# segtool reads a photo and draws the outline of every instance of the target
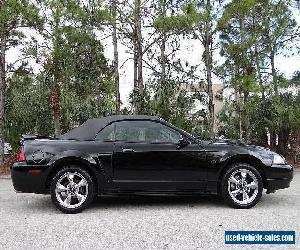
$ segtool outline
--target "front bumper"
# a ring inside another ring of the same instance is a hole
[[[44,194],[49,193],[49,191],[46,187],[47,175],[47,166],[45,166],[27,165],[26,162],[15,162],[11,168],[11,175],[14,188],[17,192],[32,193]]]
[[[271,193],[275,191],[275,190],[287,188],[289,187],[291,182],[293,178],[293,167],[289,165],[285,164],[286,165],[272,165],[272,166],[268,168],[266,181],[265,185],[265,189],[266,187],[268,193]]]

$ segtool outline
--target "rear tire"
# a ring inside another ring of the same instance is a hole
[[[231,206],[235,208],[245,209],[250,208],[254,206],[258,203],[261,198],[263,189],[263,183],[262,178],[259,172],[252,166],[247,164],[241,163],[230,166],[223,177],[221,184],[221,195],[224,201]]]
[[[64,213],[74,214],[82,211],[89,206],[94,199],[96,193],[94,181],[92,177],[87,171],[76,165],[71,165],[73,166],[68,166],[59,171],[52,180],[50,189],[52,201],[57,208]]]

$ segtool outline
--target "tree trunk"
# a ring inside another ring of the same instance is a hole
[[[168,38],[166,33],[163,29],[159,34],[160,38],[160,61],[159,59],[160,67],[160,76],[159,83],[162,93],[164,100],[163,99],[164,104],[163,107],[155,111],[159,113],[157,114],[166,120],[169,120],[171,115],[170,106],[170,96],[166,93],[168,92],[166,66],[167,66],[167,61],[166,48],[167,38]],[[166,0],[160,0],[160,8],[159,15],[163,18],[167,17],[166,16]]]
[[[60,46],[59,44],[60,36],[60,32],[59,28],[60,24],[60,20],[61,12],[60,5],[57,5],[55,11],[54,18],[53,41],[52,64],[53,70],[52,68],[53,74],[53,85],[50,97],[50,103],[53,116],[53,117],[55,136],[58,137],[61,135],[60,111],[61,107],[60,106],[60,97],[61,91],[60,93],[61,71],[60,62],[61,58],[57,55],[59,55]]]
[[[138,84],[140,103],[140,108],[139,113],[142,114],[145,112],[144,109],[144,94],[143,75],[143,51],[142,42],[141,23],[141,12],[140,7],[141,3],[140,0],[138,0],[138,9],[137,32],[137,44],[138,62],[137,60],[138,66]]]
[[[142,43],[141,22],[141,0],[135,0],[135,25],[136,45],[136,54],[137,74],[137,86],[135,87],[138,89],[134,92],[138,93],[138,108],[136,111],[137,114],[143,114],[144,112],[144,95],[143,74],[143,50]]]
[[[258,42],[256,42],[255,45],[255,60],[257,73],[259,85],[260,85],[262,97],[262,101],[265,101],[265,93],[263,84],[261,71],[260,68],[260,61],[258,49]]]
[[[144,93],[143,76],[143,64],[142,60],[143,56],[143,52],[140,47],[142,46],[139,46],[138,53],[138,81],[139,99],[139,114],[144,114],[145,110],[144,109]],[[141,45],[140,43],[139,45]]]
[[[235,90],[236,104],[236,109],[238,114],[239,124],[239,139],[242,140],[243,138],[242,120],[242,116],[241,101],[241,94],[239,90]]]
[[[254,55],[256,68],[258,80],[261,89],[262,99],[264,102],[265,98],[265,94],[262,77],[261,70],[259,49],[258,50],[259,44],[259,43],[257,39],[257,28],[259,24],[257,22],[257,17],[254,13],[253,20],[252,24],[254,28],[254,33],[253,31],[254,36],[253,38],[255,42],[254,43]]]
[[[5,99],[6,79],[5,60],[6,41],[6,37],[3,33],[0,38],[1,38],[1,42],[0,47],[1,45],[0,64],[0,167],[2,167],[4,163],[4,117],[5,111],[4,113],[5,105]]]
[[[246,107],[247,102],[248,100],[249,90],[243,88],[240,90],[243,94],[243,109],[240,109],[240,127],[244,128],[245,134],[245,139],[249,144],[251,130],[250,132],[250,122],[249,113]],[[243,47],[245,43],[245,20],[244,16],[241,16],[239,20],[240,26],[240,43]],[[248,65],[242,65],[241,69],[242,69],[241,73],[242,77],[247,77],[251,75],[251,71],[249,70],[250,66]],[[243,51],[241,54],[241,58],[245,57],[246,56]],[[240,135],[240,139],[242,139],[242,132]],[[240,94],[240,99],[241,97],[241,92]],[[248,63],[251,65],[251,62]]]
[[[134,56],[133,60],[134,68],[134,77],[133,75],[134,81],[134,101],[135,113],[138,109],[137,95],[138,89],[138,76],[137,57],[137,52],[136,31],[135,29],[133,36],[133,52]]]
[[[241,99],[240,97],[241,95],[239,87],[237,80],[240,73],[240,69],[239,62],[235,62],[235,81],[234,85],[235,97],[235,111],[238,117],[238,121],[239,135],[239,139],[242,140],[243,138],[242,121],[242,114],[241,103]]]
[[[251,134],[250,127],[250,120],[248,111],[249,110],[245,111],[245,119],[244,124],[245,130],[244,128],[245,132],[245,139],[246,143],[250,143]],[[249,95],[249,92],[248,91],[244,91],[244,103],[246,103]]]
[[[274,88],[275,96],[278,96],[278,92],[277,79],[277,75],[275,65],[275,48],[271,48],[270,58],[271,66],[272,77]]]
[[[270,133],[270,149],[275,150],[276,150],[276,132],[273,130],[271,130]]]
[[[60,120],[59,116],[55,115],[54,116],[54,121],[55,137],[58,138],[61,134],[61,127]]]
[[[118,66],[119,68],[118,49],[117,32],[116,13],[117,8],[117,4],[116,0],[112,0],[112,4],[113,24],[113,28],[112,35],[113,39],[114,55],[114,61],[113,65],[114,69],[115,87],[115,96],[116,102],[115,106],[116,114],[119,114],[120,112],[120,100],[119,81],[119,71]]]
[[[163,35],[162,33],[161,46],[160,44],[161,60],[160,59],[161,67],[161,77],[160,75],[161,80],[160,81],[162,85],[165,85],[166,83],[166,57],[165,53],[166,43],[166,37],[165,32]]]
[[[54,128],[56,138],[57,136],[58,138],[61,134],[60,114],[60,86],[56,83],[53,88],[51,93],[50,100],[50,104],[53,116]]]
[[[160,81],[162,85],[164,85],[166,81],[166,57],[165,53],[166,47],[166,35],[165,31],[162,31],[162,35],[160,47],[160,54],[161,72],[161,81]],[[166,16],[166,2],[165,0],[161,0],[161,16],[164,17]]]
[[[133,74],[134,74],[133,78],[134,83],[133,96],[133,103],[134,113],[137,114],[138,114],[139,110],[139,106],[138,89],[138,59],[137,54],[138,56],[137,49],[137,36],[136,19],[137,19],[136,15],[137,15],[135,10],[134,21],[134,28],[132,37],[133,47],[133,62],[134,70]],[[136,5],[136,0],[135,3]]]
[[[207,17],[205,23],[205,28],[204,47],[204,58],[206,70],[207,89],[208,97],[208,104],[209,116],[210,136],[213,140],[215,133],[214,129],[215,131],[214,125],[215,121],[214,112],[214,98],[212,86],[212,51],[211,47],[212,45],[211,22],[210,18],[211,14],[211,5],[210,0],[206,0],[206,5]]]
[[[277,152],[285,156],[287,156],[288,152],[288,145],[289,135],[291,131],[289,130],[291,129],[284,128],[280,130],[278,134],[278,143]]]

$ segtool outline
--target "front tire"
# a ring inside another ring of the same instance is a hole
[[[65,213],[78,213],[88,207],[93,200],[96,192],[95,188],[95,184],[91,175],[87,171],[83,169],[78,166],[68,166],[59,171],[55,176],[52,181],[50,189],[51,193],[51,197],[52,201],[57,208],[61,211]]]
[[[263,183],[262,178],[259,172],[252,166],[244,163],[240,163],[232,166],[228,169],[223,177],[221,184],[221,194],[225,202],[231,206],[235,208],[250,208],[254,206],[258,203],[261,198],[263,189]]]

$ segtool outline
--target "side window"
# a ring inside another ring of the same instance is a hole
[[[117,141],[137,142],[158,143],[177,143],[181,137],[180,133],[164,125],[157,122],[147,121],[124,121],[116,123],[116,128],[115,137]]]
[[[149,122],[149,123],[145,130],[145,141],[151,143],[178,143],[178,140],[179,142],[181,136],[180,133],[166,126],[159,123],[153,122]]]
[[[136,142],[143,141],[143,140],[141,137],[141,127],[138,121],[122,121],[116,123],[115,136],[116,141]]]
[[[102,129],[97,135],[95,139],[95,140],[104,142],[107,141],[115,141],[115,124],[113,123],[109,125]]]

